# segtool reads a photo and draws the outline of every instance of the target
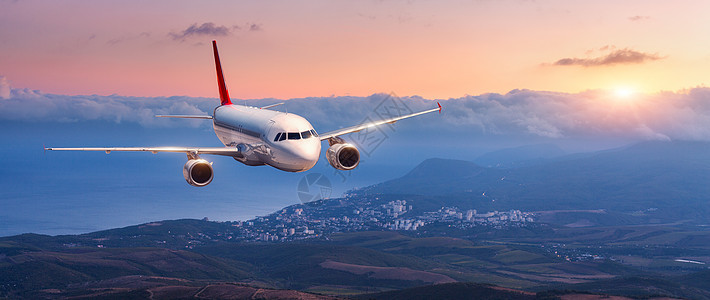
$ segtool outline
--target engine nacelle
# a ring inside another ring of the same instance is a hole
[[[203,159],[190,159],[185,165],[183,169],[183,174],[185,179],[190,185],[198,187],[202,187],[208,185],[213,179],[213,169],[211,163]]]
[[[327,159],[332,166],[337,169],[342,170],[349,170],[353,169],[358,165],[360,160],[360,156],[359,152],[356,147],[351,144],[343,143],[333,145],[327,150],[326,155]]]

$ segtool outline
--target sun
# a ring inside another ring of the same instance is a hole
[[[624,86],[619,86],[609,92],[610,100],[618,104],[622,104],[627,105],[636,103],[639,99],[638,91],[632,87]]]
[[[629,88],[617,88],[614,92],[615,96],[621,99],[628,99],[632,97],[635,93],[635,92],[633,89]]]

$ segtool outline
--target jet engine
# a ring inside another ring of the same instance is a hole
[[[198,187],[202,187],[208,185],[213,179],[213,174],[214,176],[212,165],[211,163],[203,159],[190,159],[185,165],[183,169],[183,174],[185,179],[190,185]]]
[[[353,169],[358,165],[360,160],[360,156],[359,152],[356,147],[351,144],[345,143],[340,143],[332,145],[327,151],[326,154],[327,159],[332,166],[337,169],[342,170],[349,170]]]

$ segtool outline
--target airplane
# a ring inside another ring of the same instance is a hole
[[[437,111],[441,112],[441,104],[436,108],[378,121],[366,123],[319,134],[306,119],[296,114],[272,110],[268,109],[284,103],[280,103],[261,107],[254,107],[234,104],[229,97],[218,53],[216,41],[212,41],[220,100],[220,105],[215,108],[212,115],[156,115],[156,117],[212,120],[214,132],[225,147],[114,147],[92,148],[60,148],[44,147],[47,151],[104,151],[108,153],[116,151],[142,151],[155,153],[164,152],[186,153],[188,160],[183,169],[184,179],[192,186],[203,187],[211,183],[214,177],[212,163],[202,158],[202,154],[228,156],[248,166],[268,165],[287,172],[302,172],[310,169],[318,162],[321,152],[321,141],[327,140],[330,144],[325,156],[331,166],[340,170],[351,170],[358,166],[360,159],[359,150],[353,145],[346,142],[340,136],[404,119]]]

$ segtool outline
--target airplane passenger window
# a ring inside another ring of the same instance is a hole
[[[314,129],[312,129],[310,130],[311,134],[315,137],[318,137],[318,135]]]
[[[287,135],[286,134],[285,132],[282,132],[280,137],[279,141],[281,141],[285,140]]]
[[[311,132],[309,131],[303,131],[305,132],[301,132],[301,135],[303,139],[307,139],[311,137]]]
[[[278,132],[275,138],[274,137],[274,142],[279,141],[280,138],[282,134],[280,131],[279,134]]]
[[[287,133],[289,141],[290,140],[297,140],[301,138],[300,133],[298,132],[292,133],[294,132],[291,132]]]

